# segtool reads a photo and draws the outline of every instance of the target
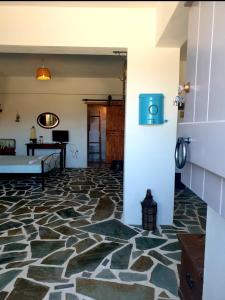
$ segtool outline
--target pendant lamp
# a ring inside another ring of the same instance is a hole
[[[39,80],[49,80],[51,79],[51,75],[50,70],[43,65],[43,66],[37,69],[36,74],[36,79]]]

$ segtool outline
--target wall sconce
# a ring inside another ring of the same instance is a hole
[[[18,112],[16,114],[15,122],[20,122],[20,116]]]
[[[190,92],[190,82],[186,83],[184,85],[180,85],[178,88],[178,95],[175,97],[174,101],[174,105],[179,106],[177,107],[181,107],[183,106],[185,101],[184,98],[185,94]]]

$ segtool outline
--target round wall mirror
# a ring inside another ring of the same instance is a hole
[[[58,116],[53,113],[47,112],[44,113],[42,113],[37,117],[37,121],[38,125],[44,128],[49,129],[53,128],[59,125],[59,120]]]

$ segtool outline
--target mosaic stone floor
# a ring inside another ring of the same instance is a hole
[[[206,205],[192,193],[188,190],[177,191],[175,197],[175,213],[173,226],[161,226],[153,233],[144,230],[139,226],[126,226],[120,221],[122,214],[122,173],[114,172],[107,169],[66,169],[63,175],[56,174],[48,179],[46,188],[44,192],[40,189],[40,185],[34,178],[21,180],[0,180],[0,299],[15,300],[86,300],[90,299],[103,300],[153,300],[174,300],[178,299],[177,292],[178,283],[177,266],[180,260],[180,246],[176,237],[176,232],[188,232],[195,233],[205,232]]]

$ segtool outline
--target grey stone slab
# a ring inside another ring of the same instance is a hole
[[[65,276],[68,277],[72,275],[72,274],[76,274],[83,271],[87,270],[88,271],[94,271],[96,268],[107,255],[119,247],[121,245],[111,242],[113,243],[102,243],[98,245],[90,250],[78,255],[70,260],[67,266],[66,272]]]
[[[19,243],[13,243],[5,245],[3,250],[4,252],[9,251],[15,251],[24,250],[28,245],[29,244]]]
[[[96,244],[96,241],[95,240],[90,238],[86,238],[86,239],[80,241],[75,244],[74,246],[76,250],[76,251],[78,254],[82,252],[95,244]]]
[[[62,292],[53,292],[49,294],[49,300],[61,300],[62,294]]]
[[[58,240],[54,241],[48,241],[44,240],[38,241],[40,240],[34,240],[36,241],[31,241],[30,246],[31,244],[31,248],[32,258],[41,258],[65,246],[65,241]]]
[[[21,273],[22,270],[11,270],[0,274],[0,291],[2,291],[12,280],[16,278],[19,273]]]
[[[148,254],[149,255],[152,257],[153,257],[165,265],[167,265],[167,266],[172,264],[172,262],[163,255],[157,251],[153,250],[151,251],[149,251]]]
[[[79,300],[78,296],[74,294],[68,293],[66,293],[65,300]]]
[[[89,278],[91,277],[92,273],[88,272],[83,272],[81,275],[82,277]]]
[[[116,300],[114,299],[123,300],[131,299],[134,300],[154,300],[154,290],[152,287],[148,287],[143,285],[133,284],[125,284],[110,282],[91,279],[77,278],[76,285],[76,292],[95,299],[100,300],[105,300],[107,294],[107,300]]]
[[[94,213],[91,219],[93,221],[100,221],[108,218],[113,214],[115,206],[114,202],[110,200],[110,198],[106,196],[102,196],[104,197],[101,197],[96,208]]]
[[[136,231],[120,222],[120,221],[114,219],[108,221],[97,223],[92,225],[88,225],[80,228],[81,229],[90,232],[99,234],[113,237],[121,239],[127,240],[133,237],[138,234]]]
[[[65,249],[67,250],[61,250],[53,253],[46,257],[42,262],[42,264],[56,265],[60,265],[64,264],[69,257],[74,253],[74,250],[70,249]]]
[[[135,250],[137,251],[133,251],[132,254],[132,259],[134,259],[138,257],[145,252],[142,250]]]
[[[27,234],[29,234],[33,233],[37,231],[33,224],[29,224],[31,225],[24,226],[24,228]],[[32,221],[33,223],[33,220]]]
[[[164,239],[158,238],[140,237],[137,237],[139,238],[135,238],[136,246],[137,249],[141,250],[145,250],[158,247],[159,246],[163,244],[168,240]]]
[[[20,278],[18,278],[15,283],[14,288],[7,298],[7,300],[26,300],[30,299],[35,300],[42,300],[46,295],[49,289],[49,287],[31,281],[26,279]]]
[[[1,254],[0,255],[0,265],[3,264],[20,260],[24,260],[27,256],[27,252],[9,252]]]
[[[168,253],[164,255],[166,256],[173,259],[178,261],[179,263],[181,260],[181,252],[175,252],[171,253]]]
[[[15,242],[20,241],[26,238],[25,237],[24,235],[19,235],[17,236],[10,236],[0,237],[0,245],[2,245]]]
[[[123,281],[129,282],[146,281],[147,279],[147,275],[145,274],[136,273],[124,272],[120,272],[119,275],[120,280]]]
[[[151,258],[143,255],[144,256],[139,257],[133,264],[132,263],[131,270],[140,272],[144,272],[148,270],[153,266],[153,262]]]
[[[66,247],[69,247],[75,244],[78,240],[78,238],[74,236],[72,236],[68,238],[66,242]]]
[[[161,264],[157,264],[157,265],[152,272],[150,282],[160,288],[165,289],[169,291],[173,294],[177,296],[178,294],[178,286],[175,274],[173,270]]]
[[[62,277],[63,268],[57,267],[41,266],[31,265],[30,267],[29,265],[27,276],[29,278],[31,278],[37,281],[48,282],[48,283],[61,282],[66,280],[62,280],[61,275]]]
[[[73,288],[74,286],[74,284],[68,283],[70,284],[65,284],[57,285],[54,287],[56,291],[57,290],[70,288]]]
[[[5,291],[1,291],[0,294],[0,300],[5,300],[8,294],[9,293]]]
[[[32,263],[36,261],[37,260],[28,260],[24,261],[18,261],[10,263],[5,267],[7,268],[19,268],[27,265]]]
[[[61,218],[65,219],[72,218],[76,218],[80,216],[81,216],[81,214],[77,212],[71,207],[69,208],[62,209],[57,211],[57,213]]]
[[[23,234],[22,228],[15,228],[17,229],[12,229],[8,231],[8,236],[20,235]]]
[[[39,228],[39,235],[41,239],[58,239],[60,236],[60,234],[47,227],[41,226]]]
[[[132,249],[133,245],[131,244],[129,244],[127,245],[121,249],[112,254],[111,264],[110,268],[113,269],[127,269],[129,264],[130,256]]]
[[[73,228],[66,225],[62,225],[58,227],[56,227],[53,229],[60,233],[64,235],[69,236],[74,235],[79,233],[81,232]]]
[[[76,228],[77,227],[88,225],[90,224],[90,222],[84,219],[79,220],[71,221],[70,220],[69,225]]]
[[[161,250],[168,251],[174,251],[181,250],[181,247],[179,242],[178,241],[176,242],[170,243],[160,248]]]
[[[96,278],[109,279],[116,279],[116,277],[112,272],[112,271],[108,269],[105,269],[101,271],[96,277]]]
[[[188,231],[193,234],[202,234],[203,232],[202,228],[199,226],[188,226]]]
[[[12,220],[8,221],[0,225],[0,232],[12,229],[13,228],[17,228],[23,225],[19,222],[11,221]]]

